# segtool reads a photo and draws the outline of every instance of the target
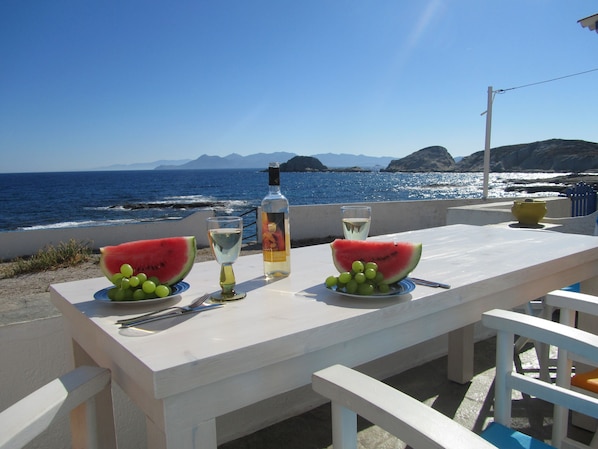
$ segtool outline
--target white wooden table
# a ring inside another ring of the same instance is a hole
[[[379,237],[375,239],[423,242],[423,256],[413,276],[452,284],[450,291],[419,286],[408,296],[375,300],[346,298],[326,289],[323,284],[326,275],[335,273],[328,244],[292,249],[292,276],[269,284],[263,281],[261,255],[241,257],[234,265],[239,288],[248,292],[246,299],[198,315],[155,323],[154,332],[118,329],[115,319],[152,309],[101,303],[91,298],[94,292],[109,285],[104,278],[53,285],[51,294],[53,302],[63,313],[68,331],[74,342],[75,364],[93,363],[111,369],[113,379],[147,415],[149,448],[215,448],[217,443],[215,417],[308,384],[312,373],[335,363],[356,366],[446,333],[452,333],[451,358],[457,361],[448,372],[456,381],[467,381],[472,375],[472,342],[468,331],[484,311],[498,307],[512,308],[560,287],[598,275],[598,238],[539,230],[518,230],[462,225],[455,225]],[[214,261],[197,264],[186,279],[192,286],[180,302],[184,305],[201,292],[217,290],[219,267]]]

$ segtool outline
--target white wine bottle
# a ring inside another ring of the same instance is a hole
[[[281,193],[280,186],[280,168],[278,163],[270,163],[269,168],[269,193],[262,201],[261,205],[262,211],[262,244],[264,267],[264,273],[267,280],[290,275],[290,248],[289,203],[286,197]]]

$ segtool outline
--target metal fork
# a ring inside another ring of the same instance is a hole
[[[175,310],[186,311],[194,308],[200,305],[206,301],[210,296],[210,294],[205,294],[192,301],[189,305],[185,306],[173,306],[161,309],[144,314],[130,318],[121,319],[116,321],[116,324],[125,324],[135,322],[144,318],[159,314],[166,311]]]

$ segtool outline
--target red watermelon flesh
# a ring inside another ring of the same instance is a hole
[[[352,263],[357,260],[365,262],[375,262],[378,266],[378,271],[384,275],[384,283],[391,284],[399,281],[406,277],[417,265],[421,257],[422,249],[422,243],[417,244],[406,242],[390,242],[337,239],[331,243],[333,261],[335,266],[339,272],[351,271]]]
[[[173,285],[182,280],[189,272],[193,266],[196,254],[196,243],[195,236],[189,237],[176,237],[157,239],[133,241],[113,246],[100,247],[100,267],[105,276],[111,279],[113,274],[120,272],[121,265],[126,263],[132,266],[135,274],[143,272],[149,277],[156,276],[162,284]]]

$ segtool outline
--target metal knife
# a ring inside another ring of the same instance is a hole
[[[449,284],[426,280],[417,278],[409,277],[410,280],[419,285],[426,286],[434,288],[440,288],[449,289],[451,288]]]
[[[197,307],[183,310],[176,310],[170,313],[154,316],[144,318],[140,318],[139,320],[121,323],[120,328],[125,328],[134,327],[138,325],[156,321],[168,318],[171,318],[186,315],[192,313],[197,313],[211,309],[221,307],[224,305],[222,304],[205,304]]]

